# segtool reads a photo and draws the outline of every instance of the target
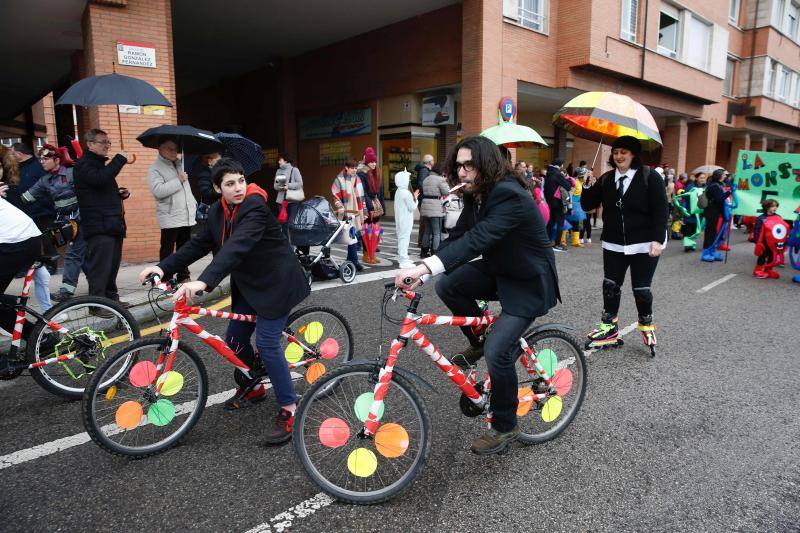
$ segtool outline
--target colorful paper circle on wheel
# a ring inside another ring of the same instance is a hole
[[[343,446],[349,438],[350,434],[350,429],[348,423],[339,418],[332,417],[327,419],[320,425],[319,432],[319,437],[322,444],[327,447],[331,448],[335,448]]]
[[[319,347],[320,355],[325,359],[329,360],[337,357],[339,352],[340,348],[339,344],[337,340],[333,338],[327,338],[321,343]]]
[[[304,352],[302,347],[296,343],[290,342],[285,349],[285,357],[288,363],[297,363],[302,359]]]
[[[358,396],[355,402],[354,407],[355,413],[358,419],[364,423],[367,419],[373,403],[373,392],[367,392]],[[378,413],[377,419],[380,420],[384,413],[384,404],[381,403]]]
[[[540,351],[537,355],[538,362],[543,368],[547,374],[548,378],[552,378],[557,368],[557,358],[555,352],[551,349],[548,348]]]
[[[573,376],[571,371],[567,368],[563,368],[558,370],[557,370],[553,378],[552,383],[556,388],[557,395],[564,397],[571,390],[573,383]]]
[[[529,387],[525,387],[523,388],[519,388],[518,393],[518,405],[517,409],[516,414],[519,417],[525,416],[531,409],[533,405],[533,390]]]
[[[316,363],[311,364],[306,371],[306,379],[309,384],[312,384],[323,375],[325,374],[326,370],[325,365],[319,362],[314,362]]]
[[[323,326],[319,321],[314,321],[307,325],[303,334],[306,341],[311,344],[314,344],[318,342],[322,336],[323,332]]]
[[[563,400],[558,396],[551,396],[545,403],[542,408],[541,415],[543,421],[548,423],[554,421],[561,413],[563,404]]]
[[[160,394],[164,396],[172,396],[178,393],[182,388],[184,384],[184,378],[178,371],[168,371],[159,377],[156,383],[158,388],[160,386]]]
[[[349,454],[347,462],[347,467],[352,474],[359,477],[369,477],[374,473],[377,467],[377,458],[373,452],[365,448],[357,448]]]
[[[388,423],[380,426],[375,434],[374,439],[376,447],[379,453],[385,457],[390,458],[396,458],[402,456],[408,448],[409,444],[409,436],[406,430],[400,425],[393,423]]]
[[[174,404],[169,400],[163,397],[149,407],[147,415],[149,422],[156,426],[164,426],[170,423],[174,419],[176,412]]]
[[[133,429],[139,425],[143,414],[143,409],[140,403],[133,401],[126,401],[118,408],[115,414],[115,419],[116,423],[120,428],[128,430]]]
[[[131,369],[129,376],[129,380],[134,387],[145,387],[153,383],[157,373],[155,364],[150,361],[138,361]]]

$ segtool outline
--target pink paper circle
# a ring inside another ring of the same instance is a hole
[[[157,373],[156,366],[150,361],[139,361],[132,368],[129,375],[129,380],[134,387],[145,387],[153,383]]]
[[[557,395],[562,396],[566,395],[571,390],[573,383],[573,376],[571,371],[565,367],[557,371],[552,379],[552,383],[556,388]]]
[[[348,423],[339,418],[328,418],[320,425],[319,432],[319,437],[322,444],[327,447],[331,448],[335,448],[343,446],[349,438],[350,434],[350,429]]]
[[[338,341],[333,338],[327,338],[321,343],[319,347],[320,351],[320,355],[325,359],[332,359],[338,356],[339,351],[340,347]]]

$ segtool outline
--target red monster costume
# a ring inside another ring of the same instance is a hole
[[[758,256],[758,261],[753,273],[754,277],[776,279],[780,277],[779,273],[774,271],[774,267],[783,262],[784,251],[784,247],[788,237],[789,227],[787,223],[778,215],[771,215],[763,218],[759,227],[756,228],[755,245],[755,255]]]

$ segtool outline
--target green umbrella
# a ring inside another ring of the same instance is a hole
[[[481,135],[489,139],[499,146],[504,146],[507,148],[515,148],[537,144],[548,146],[544,140],[534,129],[511,122],[502,122],[497,125],[484,130]]]

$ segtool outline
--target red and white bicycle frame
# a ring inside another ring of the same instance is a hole
[[[374,435],[380,425],[378,417],[391,382],[395,365],[399,355],[410,338],[437,366],[478,408],[486,410],[491,389],[491,381],[488,373],[483,383],[482,393],[476,389],[477,378],[475,370],[470,371],[468,375],[463,372],[461,368],[449,361],[427,337],[418,329],[417,325],[487,327],[495,322],[496,318],[487,311],[483,317],[444,316],[433,314],[416,314],[409,310],[402,323],[400,334],[392,341],[386,361],[379,373],[378,381],[373,392],[373,402],[364,425],[364,435]],[[551,379],[524,338],[520,338],[519,343],[524,355],[519,359],[529,374],[542,378],[547,386],[551,388]],[[552,395],[547,393],[533,393],[518,400],[520,401],[543,400]],[[417,297],[414,291],[403,291],[405,298],[412,301]],[[492,414],[487,410],[487,423],[491,427]]]
[[[207,331],[195,321],[192,315],[204,316],[248,322],[256,322],[256,315],[251,315],[220,311],[197,306],[187,306],[184,298],[175,302],[173,316],[170,321],[168,333],[171,343],[168,353],[160,355],[156,366],[157,376],[171,370],[180,339],[179,330],[181,326],[197,336],[205,343],[244,374],[248,379],[252,377],[250,368],[238,358],[236,354],[222,338]],[[314,351],[297,338],[283,330],[282,334],[288,341],[301,347],[306,354]],[[287,363],[290,370],[300,367],[315,361],[317,357],[312,357],[295,363]],[[171,290],[166,284],[158,284],[157,287],[163,290]]]
[[[26,309],[35,270],[37,265],[36,263],[28,269],[24,281],[23,288],[18,300],[21,307],[17,310],[17,314],[12,334],[11,349],[9,356],[13,359],[19,351],[21,346],[22,334],[26,313],[30,313],[40,320],[46,320],[43,316],[29,309]],[[78,353],[72,353],[55,357],[29,364],[26,368],[31,369],[37,368],[54,363],[70,360],[76,357]],[[47,320],[47,325],[51,330],[63,334],[67,334],[69,329],[51,320]]]

